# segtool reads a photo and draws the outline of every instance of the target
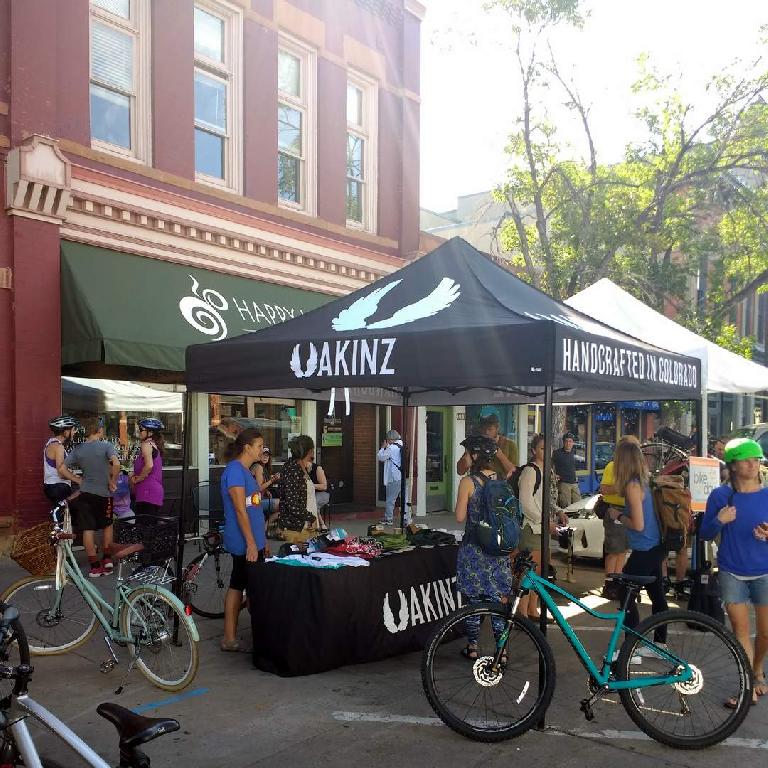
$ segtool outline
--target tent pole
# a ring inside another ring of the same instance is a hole
[[[697,456],[707,457],[706,425],[703,424],[704,412],[704,397],[700,396],[695,401],[695,413],[697,432]]]
[[[174,593],[181,599],[182,572],[185,541],[185,534],[184,527],[188,502],[188,490],[191,434],[192,429],[191,418],[191,397],[189,392],[185,391],[183,395],[183,438],[181,492],[181,502],[179,511],[177,552],[176,561],[176,580],[174,586]]]
[[[548,385],[545,389],[545,403],[543,417],[543,433],[545,440],[544,462],[542,484],[542,508],[540,550],[541,574],[544,579],[549,577],[549,545],[550,541],[549,530],[550,510],[552,437],[551,433],[553,422],[553,387]],[[540,600],[540,631],[546,635],[547,629],[547,610],[545,602]],[[539,691],[543,690],[546,684],[546,670],[544,660],[539,659]],[[536,728],[542,729],[545,727],[545,714],[543,714]]]
[[[401,502],[400,507],[400,527],[404,532],[405,525],[404,521],[406,515],[407,469],[404,459],[404,451],[401,451],[401,491],[400,498]],[[402,419],[401,423],[402,431],[403,447],[405,442],[407,419],[407,411],[409,399],[409,390],[406,385],[403,389],[402,402]]]

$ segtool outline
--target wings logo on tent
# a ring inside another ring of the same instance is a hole
[[[290,363],[290,367],[294,374],[297,378],[308,377],[312,376],[316,371],[318,363],[318,352],[316,346],[310,342],[310,353],[308,358],[306,371],[303,369],[300,354],[300,344],[296,344],[293,351]]]
[[[374,290],[353,302],[349,307],[341,311],[332,321],[332,328],[338,332],[365,329],[383,329],[407,324],[436,314],[450,307],[460,295],[460,284],[450,278],[443,278],[431,292],[417,301],[400,308],[389,317],[369,324],[368,319],[374,315],[378,309],[381,300],[403,280],[397,280]]]

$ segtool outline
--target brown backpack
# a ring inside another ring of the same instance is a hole
[[[653,490],[654,505],[661,529],[662,543],[667,551],[680,551],[686,543],[686,535],[689,529],[691,518],[691,496],[690,491],[682,486],[683,478],[676,475],[674,480],[670,477],[664,477],[662,483],[657,482]]]

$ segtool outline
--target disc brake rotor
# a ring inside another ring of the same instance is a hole
[[[502,680],[502,670],[500,667],[493,669],[493,656],[486,656],[480,657],[473,663],[473,674],[475,679],[478,684],[484,687],[491,687],[496,685]]]
[[[674,683],[674,688],[680,693],[684,695],[694,695],[700,693],[704,685],[704,679],[701,670],[693,664],[688,664],[692,672],[692,676],[690,680],[683,682]],[[682,672],[682,668],[678,668],[678,672]]]

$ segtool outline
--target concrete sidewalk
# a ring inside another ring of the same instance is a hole
[[[557,691],[546,717],[547,728],[495,746],[468,741],[440,724],[423,694],[420,676],[421,653],[414,653],[371,664],[348,666],[319,675],[297,678],[281,678],[254,670],[248,654],[224,654],[218,650],[222,621],[195,618],[200,632],[201,665],[196,679],[185,691],[175,695],[153,688],[136,671],[130,675],[122,695],[113,694],[125,675],[126,651],[120,651],[122,666],[105,676],[97,668],[108,652],[100,636],[74,653],[56,657],[36,657],[31,695],[51,709],[113,764],[117,763],[117,742],[112,727],[95,714],[98,702],[112,700],[150,716],[173,716],[181,722],[181,731],[158,739],[146,748],[156,766],[254,768],[258,766],[364,766],[368,768],[421,768],[460,765],[509,766],[512,760],[532,766],[604,766],[608,763],[651,768],[658,765],[720,768],[726,760],[739,763],[740,768],[764,768],[768,755],[768,702],[761,701],[729,744],[700,752],[676,751],[650,740],[634,726],[614,696],[598,706],[596,720],[588,724],[577,708],[586,691],[587,675],[557,628],[548,631],[558,667]],[[599,563],[578,562],[573,584],[562,584],[578,595],[591,594],[590,605],[605,605],[597,593],[603,581]],[[593,657],[599,657],[609,637],[596,620],[578,610],[571,619]],[[82,765],[51,737],[38,730],[40,750],[67,766]],[[21,573],[6,561],[0,563],[0,585]],[[431,526],[451,529],[452,515],[429,516]],[[350,533],[364,533],[368,521],[343,521]],[[248,616],[241,616],[240,636],[248,637]],[[565,564],[555,556],[559,574],[565,573]]]

